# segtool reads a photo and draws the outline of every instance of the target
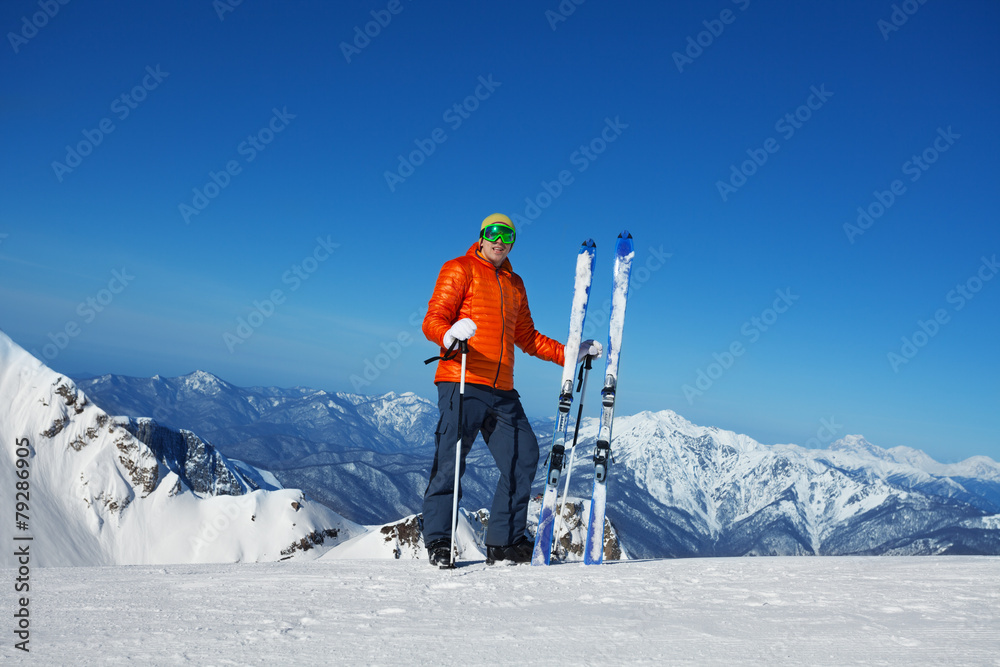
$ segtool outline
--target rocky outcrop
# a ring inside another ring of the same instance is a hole
[[[235,469],[229,466],[228,460],[209,443],[204,441],[195,434],[186,430],[176,430],[160,425],[152,419],[120,418],[118,423],[133,436],[151,449],[160,463],[178,475],[184,483],[196,493],[210,495],[226,495],[239,496],[247,492],[252,486]]]

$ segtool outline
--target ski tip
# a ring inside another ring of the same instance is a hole
[[[619,237],[616,246],[616,255],[620,257],[624,257],[632,253],[634,248],[632,236],[626,229]]]
[[[583,249],[589,249],[596,248],[596,244],[593,239],[587,238],[589,239],[584,240],[582,244]]]

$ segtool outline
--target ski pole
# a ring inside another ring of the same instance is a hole
[[[557,537],[561,526],[564,507],[567,499],[576,446],[581,422],[586,384],[593,357],[587,354],[580,370],[580,382],[579,387],[580,399],[574,433],[573,441],[570,449],[563,495],[563,499],[558,511],[554,533]]]
[[[450,554],[451,558],[451,566],[455,567],[456,557],[455,550],[458,519],[458,509],[460,482],[461,453],[463,441],[463,408],[468,344],[468,340],[460,340],[459,347],[462,355],[458,411],[458,438],[456,446],[454,486],[453,499]]]

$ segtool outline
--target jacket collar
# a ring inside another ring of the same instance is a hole
[[[473,257],[486,265],[490,268],[511,273],[513,273],[512,266],[508,258],[505,258],[499,269],[498,269],[488,260],[478,252],[479,244],[479,240],[478,240],[472,244],[472,245],[465,255]]]

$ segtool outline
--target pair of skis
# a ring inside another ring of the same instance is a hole
[[[632,236],[625,230],[618,237],[615,255],[609,333],[602,401],[601,422],[594,456],[595,476],[584,557],[585,564],[603,563],[606,487],[610,458],[611,432],[617,386],[618,366],[631,266],[634,253]],[[577,260],[575,285],[566,357],[561,380],[557,418],[548,464],[545,487],[532,558],[532,565],[549,565],[557,520],[560,515],[557,511],[558,485],[564,464],[569,417],[573,399],[573,383],[577,362],[572,353],[580,348],[596,257],[596,245],[589,239],[582,244]],[[574,451],[579,428],[586,374],[584,369],[581,376],[581,404],[570,454]]]

